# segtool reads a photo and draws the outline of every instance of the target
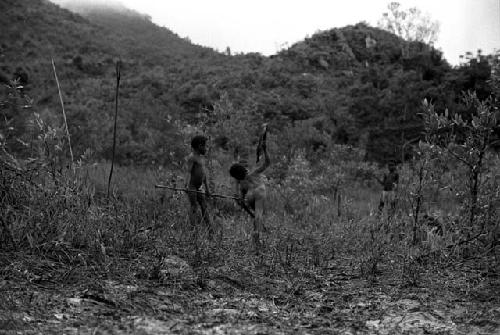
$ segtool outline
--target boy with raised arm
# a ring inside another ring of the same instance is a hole
[[[264,230],[263,219],[263,214],[267,196],[265,181],[263,173],[270,165],[270,160],[265,141],[261,143],[261,150],[264,155],[264,160],[263,164],[250,172],[249,172],[245,166],[239,163],[236,163],[231,166],[229,171],[231,176],[236,180],[237,186],[241,200],[243,206],[252,210],[254,215],[254,224],[253,241],[256,247],[260,245],[260,233]]]

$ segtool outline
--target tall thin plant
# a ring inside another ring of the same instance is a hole
[[[111,181],[114,167],[114,166],[116,143],[117,122],[118,108],[119,87],[121,74],[120,69],[121,65],[121,61],[119,59],[116,64],[116,83],[115,106],[114,124],[113,131],[113,137],[112,156],[111,167],[108,180],[107,191],[107,196],[109,199]]]
[[[66,134],[68,142],[70,155],[71,159],[71,166],[74,171],[74,166],[73,161],[74,163],[74,158],[71,144],[71,140],[68,126],[67,121],[63,99],[61,90],[60,85],[56,71],[55,64],[55,63],[52,57],[52,65],[55,78],[57,85],[59,96],[60,101],[62,109],[63,118],[65,126]]]

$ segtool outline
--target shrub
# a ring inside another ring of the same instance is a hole
[[[425,101],[424,106],[427,138],[430,144],[456,161],[464,168],[464,173],[459,182],[464,187],[457,187],[461,191],[457,192],[458,197],[463,194],[461,204],[464,218],[461,222],[460,229],[462,236],[458,244],[465,244],[477,239],[481,235],[490,231],[495,225],[498,213],[493,209],[494,203],[498,202],[498,190],[500,186],[494,176],[492,163],[498,159],[498,155],[490,150],[494,139],[493,135],[498,123],[496,118],[495,105],[496,101],[492,98],[483,101],[479,100],[475,93],[469,92],[462,97],[463,104],[471,113],[465,116],[445,110],[443,114],[436,112],[433,105]]]

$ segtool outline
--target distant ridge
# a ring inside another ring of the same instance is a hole
[[[86,14],[97,11],[112,11],[120,13],[126,15],[141,16],[148,17],[146,15],[130,9],[123,5],[120,1],[108,0],[49,0],[52,2],[62,7],[78,14]]]

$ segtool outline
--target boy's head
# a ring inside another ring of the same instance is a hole
[[[207,139],[206,137],[201,135],[196,135],[191,141],[191,146],[194,151],[200,154],[204,155],[206,152],[206,147]]]
[[[245,179],[248,173],[246,168],[242,164],[236,163],[235,162],[230,168],[229,172],[232,177],[240,181]]]
[[[396,168],[395,164],[393,163],[395,162],[389,162],[388,165],[388,169],[390,172],[394,172]]]

